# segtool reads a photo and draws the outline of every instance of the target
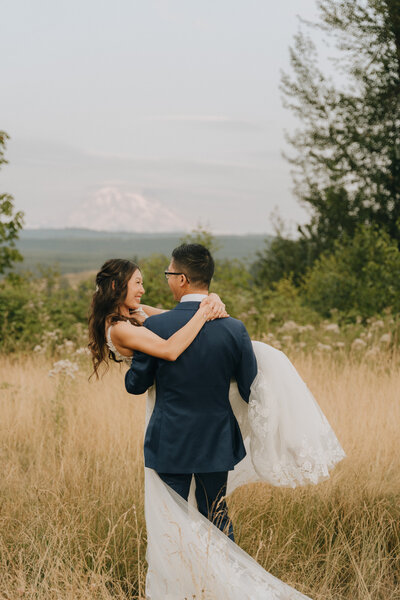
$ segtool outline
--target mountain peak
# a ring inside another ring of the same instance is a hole
[[[86,228],[98,231],[114,231],[143,233],[152,232],[163,232],[186,231],[192,227],[185,220],[157,200],[150,199],[139,193],[124,189],[119,186],[110,184],[100,187],[94,192],[76,209],[71,214],[65,226],[70,227]]]

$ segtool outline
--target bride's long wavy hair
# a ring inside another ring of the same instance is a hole
[[[110,324],[120,321],[129,321],[138,327],[142,324],[133,317],[128,318],[120,314],[120,307],[126,298],[128,282],[136,270],[141,270],[133,261],[122,259],[111,259],[105,262],[96,276],[96,290],[93,294],[89,317],[89,342],[88,346],[92,355],[93,371],[90,378],[94,375],[99,379],[99,368],[103,362],[107,368],[109,359],[120,362],[112,351],[108,349],[106,342],[106,320],[110,318]]]

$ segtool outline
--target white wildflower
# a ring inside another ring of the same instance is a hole
[[[298,331],[299,327],[299,325],[295,322],[290,320],[286,322],[279,328],[280,333],[281,332]]]
[[[44,340],[45,339],[52,340],[57,340],[58,338],[59,333],[61,333],[62,332],[58,329],[56,329],[52,331],[45,331],[42,336]]]
[[[301,331],[314,331],[315,329],[315,327],[311,324],[307,324],[301,327]]]
[[[379,347],[375,346],[374,346],[368,350],[365,354],[365,357],[370,358],[375,358],[380,352],[380,351]]]
[[[301,349],[306,347],[308,345],[304,342],[299,342],[298,347],[301,348]]]
[[[74,342],[70,340],[64,338],[63,345],[66,351],[73,351],[75,346]]]
[[[89,355],[90,353],[90,352],[89,348],[85,347],[79,347],[75,352],[75,354],[79,355],[83,355],[84,354]]]
[[[360,338],[356,338],[353,342],[351,348],[354,350],[359,350],[364,349],[367,345],[367,344],[364,340]]]
[[[336,348],[341,349],[345,348],[345,343],[343,342],[336,342],[334,345]]]
[[[43,349],[41,345],[36,345],[33,350],[35,352],[39,353],[43,352]]]
[[[389,332],[390,333],[386,333],[381,336],[379,341],[381,342],[379,343],[384,343],[389,344],[391,341],[391,333]]]
[[[282,340],[285,344],[289,344],[293,341],[293,337],[289,335],[282,336]]]
[[[337,323],[330,323],[323,326],[325,331],[334,333],[338,334],[340,333],[340,329]]]
[[[62,374],[73,379],[75,378],[75,374],[79,369],[78,364],[74,363],[67,359],[58,361],[53,364],[53,368],[48,372],[49,376],[54,376],[58,374]]]
[[[328,352],[332,350],[332,346],[328,344],[324,344],[320,342],[317,345],[317,349],[321,351],[325,351]]]
[[[263,334],[261,338],[261,341],[268,344],[272,344],[273,346],[273,342],[275,338],[274,334],[270,333],[266,334]]]
[[[371,324],[371,328],[374,332],[376,330],[384,327],[384,321],[382,320],[377,320]]]

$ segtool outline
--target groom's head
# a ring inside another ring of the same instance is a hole
[[[174,249],[168,269],[167,280],[175,300],[180,300],[183,295],[190,293],[208,293],[209,286],[214,273],[214,261],[208,249],[200,244],[182,244]]]

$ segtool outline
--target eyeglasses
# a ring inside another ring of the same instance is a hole
[[[184,275],[189,283],[189,280],[186,274],[182,272],[176,272],[164,271],[164,274],[167,280],[169,279],[169,276],[174,275]]]

